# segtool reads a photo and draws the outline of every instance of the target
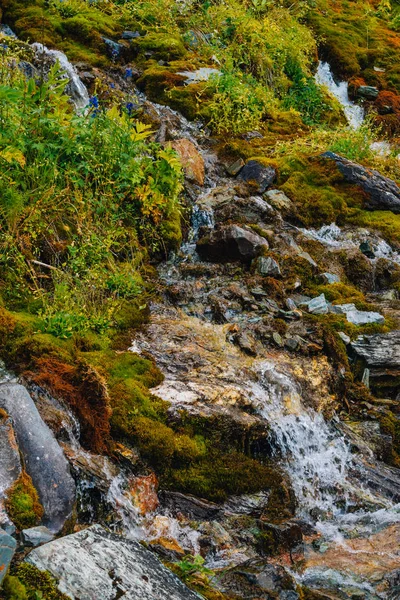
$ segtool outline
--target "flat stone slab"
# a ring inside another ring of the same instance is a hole
[[[24,386],[12,383],[0,384],[0,408],[3,408],[12,419],[16,438],[19,448],[23,456],[27,472],[31,477],[34,485],[38,492],[44,511],[43,524],[53,532],[57,532],[61,530],[66,520],[71,516],[75,501],[75,484],[70,472],[68,463],[61,448],[55,438],[52,432],[42,419],[33,400]]]
[[[99,525],[94,525],[86,530],[58,539],[33,550],[28,556],[26,560],[41,570],[48,570],[59,582],[58,589],[74,600],[114,600],[119,597],[128,600],[199,600],[200,596],[190,590],[170,571],[164,566],[154,554],[135,541],[128,540],[108,532]]]

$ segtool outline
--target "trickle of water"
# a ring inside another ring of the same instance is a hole
[[[75,109],[80,112],[84,110],[89,104],[89,95],[85,86],[79,77],[75,69],[68,59],[65,54],[60,51],[54,50],[49,50],[47,47],[40,43],[33,43],[32,47],[39,58],[45,56],[49,58],[52,64],[58,62],[60,66],[65,73],[64,77],[69,80],[66,86],[66,92],[70,97]]]
[[[327,87],[329,91],[341,104],[349,125],[352,129],[357,129],[362,125],[364,118],[364,111],[362,107],[355,104],[349,99],[348,92],[348,83],[343,81],[339,83],[336,83],[333,77],[329,63],[323,62],[319,62],[318,68],[315,77],[316,82],[320,85]]]

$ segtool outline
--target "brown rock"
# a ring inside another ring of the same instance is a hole
[[[205,170],[203,158],[197,149],[194,143],[187,139],[181,139],[170,142],[170,146],[176,151],[180,158],[183,168],[185,176],[188,180],[201,186],[204,184]]]

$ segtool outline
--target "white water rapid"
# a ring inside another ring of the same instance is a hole
[[[325,62],[319,62],[318,69],[315,78],[318,84],[326,87],[329,91],[341,104],[350,127],[356,130],[362,125],[364,118],[364,111],[362,107],[357,105],[350,100],[348,94],[348,83],[344,81],[337,83],[335,81],[329,64]]]
[[[65,73],[64,78],[69,80],[66,86],[66,92],[70,97],[73,104],[77,112],[82,112],[89,104],[89,95],[85,86],[79,77],[75,69],[68,59],[65,54],[57,50],[49,50],[47,47],[40,43],[33,43],[32,47],[37,55],[42,58],[47,57],[53,65],[58,61],[58,62],[63,72]]]

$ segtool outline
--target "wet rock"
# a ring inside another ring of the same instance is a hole
[[[377,98],[379,94],[379,89],[373,86],[362,85],[357,88],[357,96],[368,99],[369,100],[373,100]]]
[[[277,277],[281,276],[280,268],[277,262],[273,258],[260,256],[255,261],[255,266],[257,273],[263,276],[273,277]]]
[[[157,557],[137,542],[128,540],[108,532],[98,524],[78,533],[55,540],[32,551],[25,560],[41,570],[48,570],[59,582],[58,588],[73,600],[114,600],[121,597],[136,598],[143,600],[160,600],[167,598],[178,600],[198,600],[198,595],[188,589],[179,579],[163,566]]]
[[[213,232],[208,236],[201,238],[197,243],[196,247],[199,254],[203,259],[216,262],[226,262],[238,260],[245,262],[250,262],[259,252],[263,248],[268,249],[268,243],[266,239],[251,231],[235,225],[223,226]]]
[[[365,241],[360,244],[359,248],[362,253],[368,258],[372,259],[375,258],[375,253],[373,248],[370,242],[369,241]]]
[[[0,529],[0,585],[3,580],[7,572],[12,559],[16,549],[16,540],[4,531],[5,530]]]
[[[266,166],[256,160],[249,160],[242,169],[237,178],[245,182],[259,193],[264,193],[267,189],[276,179],[276,172],[274,168],[270,166]]]
[[[6,36],[16,38],[17,36],[9,26],[5,24],[0,24],[0,33]]]
[[[370,372],[370,383],[371,389],[381,397],[396,397],[397,393],[400,388],[400,331],[394,331],[384,334],[379,334],[368,336],[361,336],[350,345],[353,358],[356,363],[360,363],[360,369],[368,368]]]
[[[216,587],[224,593],[249,600],[269,600],[278,597],[284,591],[295,591],[296,585],[294,580],[283,567],[271,564],[263,564],[250,561],[244,564],[223,572],[215,580]]]
[[[177,516],[180,513],[186,517],[194,520],[203,521],[211,521],[219,518],[223,513],[222,507],[211,502],[178,492],[162,491],[160,494],[160,501],[163,507],[167,508],[173,516]]]
[[[280,190],[272,189],[265,192],[264,196],[267,201],[276,209],[280,211],[287,211],[291,210],[292,206],[292,201],[287,197],[285,193]]]
[[[19,452],[11,420],[4,416],[2,419],[0,416],[0,498],[4,497],[6,492],[15,482],[21,473],[21,465]]]
[[[378,171],[366,168],[360,165],[331,152],[326,152],[321,156],[328,159],[334,160],[339,170],[347,181],[352,184],[359,185],[368,196],[365,207],[370,210],[388,210],[397,214],[400,213],[400,188],[394,181],[381,175]]]
[[[141,35],[138,31],[133,32],[133,31],[126,30],[128,31],[124,31],[121,36],[121,39],[128,40],[136,39],[142,36]]]
[[[339,283],[340,281],[340,279],[338,275],[326,272],[325,272],[321,274],[321,278],[323,282],[329,285],[330,284]]]
[[[245,164],[244,160],[240,158],[239,159],[235,161],[236,162],[230,164],[225,167],[228,174],[232,176],[236,176],[238,174]]]
[[[330,307],[330,312],[337,314],[342,314],[346,315],[346,320],[355,325],[362,325],[372,323],[382,324],[385,322],[385,318],[379,313],[372,311],[361,311],[357,309],[354,304],[350,303],[349,304],[337,305]]]
[[[24,458],[27,472],[31,476],[34,485],[37,490],[44,509],[43,524],[54,532],[60,531],[67,519],[71,516],[75,500],[75,485],[69,471],[68,463],[61,449],[51,431],[43,421],[31,397],[23,386],[15,384],[0,385],[0,405],[12,418],[17,441]]]
[[[105,37],[102,38],[102,39],[106,47],[107,52],[111,58],[119,58],[122,53],[124,52],[125,48],[126,47],[122,44]]]
[[[321,295],[309,301],[306,305],[310,313],[318,315],[323,314],[327,314],[329,310],[328,304],[324,294]]]
[[[256,356],[257,352],[256,343],[254,337],[248,332],[244,331],[240,331],[234,336],[233,340],[236,345],[239,346],[242,351],[246,354],[250,356]]]
[[[203,186],[204,183],[205,171],[204,161],[200,153],[193,142],[188,139],[184,138],[170,142],[171,147],[176,151],[182,163],[185,177],[190,181],[198,185]]]
[[[223,223],[228,221],[241,223],[260,224],[267,223],[274,219],[276,213],[268,203],[260,197],[255,196],[244,198],[235,196],[228,199],[214,208],[214,218],[217,223]]]
[[[22,530],[22,539],[25,546],[31,546],[35,547],[49,542],[54,539],[54,534],[47,528],[43,526],[38,526],[27,529]]]

